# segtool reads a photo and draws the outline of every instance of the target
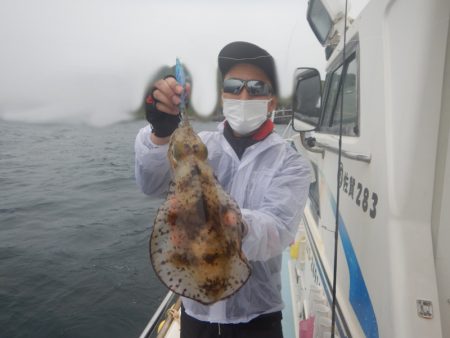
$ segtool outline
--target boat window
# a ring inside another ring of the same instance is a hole
[[[323,116],[323,123],[326,127],[334,110],[336,103],[338,93],[342,70],[342,64],[338,69],[333,72],[329,81],[327,90],[326,101]],[[323,129],[321,127],[321,132]]]
[[[358,115],[357,98],[356,73],[357,69],[356,64],[356,59],[354,59],[348,64],[345,77],[338,96],[338,99],[332,122],[330,131],[337,133],[339,133],[340,118],[341,114],[342,89],[344,90],[343,101],[343,112],[342,116],[343,120],[342,126],[343,130],[343,135],[352,136],[356,136],[359,134],[358,127]]]
[[[353,54],[346,62],[343,69],[342,65],[335,71],[332,77],[325,106],[324,116],[320,130],[324,132],[335,134],[339,134],[341,111],[341,106],[343,109],[342,134],[345,136],[359,136],[358,100],[358,69],[355,54]],[[343,91],[343,104],[341,104],[342,98],[342,89]],[[342,71],[344,75],[341,80]]]

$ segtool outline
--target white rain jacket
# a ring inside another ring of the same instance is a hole
[[[199,135],[208,148],[208,160],[224,190],[234,198],[240,207],[244,219],[248,226],[248,233],[243,239],[242,248],[252,267],[252,273],[247,283],[234,295],[229,298],[208,306],[187,298],[182,298],[186,313],[199,320],[218,323],[230,323],[247,322],[262,314],[279,311],[284,307],[281,295],[281,274],[282,252],[294,239],[305,205],[311,180],[309,163],[284,140],[278,134],[273,133],[263,140],[247,148],[240,160],[224,137],[222,122],[216,132],[200,132]],[[135,172],[137,184],[145,194],[161,197],[167,192],[171,175],[167,154],[168,145],[160,146],[154,145],[150,139],[151,127],[147,126],[139,131],[135,144]]]

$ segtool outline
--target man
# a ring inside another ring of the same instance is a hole
[[[234,295],[229,298],[208,306],[184,297],[181,321],[181,338],[239,337],[282,338],[281,317],[283,302],[281,296],[281,267],[282,251],[293,241],[306,202],[310,180],[309,164],[277,134],[273,132],[273,122],[268,118],[276,106],[278,91],[274,61],[271,55],[256,45],[245,42],[233,42],[224,47],[218,57],[219,68],[224,79],[222,91],[223,111],[226,120],[220,124],[216,132],[202,132],[198,134],[208,148],[208,160],[224,190],[234,198],[240,207],[247,228],[242,243],[242,249],[252,268],[252,273],[247,283]],[[147,117],[152,126],[141,129],[136,139],[136,175],[137,183],[144,193],[154,196],[160,196],[168,190],[170,173],[167,157],[167,145],[171,134],[178,125],[178,106],[182,89],[172,76],[156,82],[147,102]]]

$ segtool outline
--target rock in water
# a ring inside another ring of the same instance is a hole
[[[166,201],[158,210],[150,241],[150,254],[153,267],[158,276],[167,287],[178,294],[206,304],[211,304],[234,294],[245,284],[251,273],[250,267],[241,249],[242,227],[242,218],[238,205],[222,188],[214,176],[213,172],[207,161],[207,148],[195,133],[186,119],[171,137],[168,154],[173,173],[173,178]]]

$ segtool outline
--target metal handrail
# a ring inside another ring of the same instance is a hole
[[[140,338],[148,338],[149,336],[153,331],[159,320],[164,313],[167,307],[167,306],[175,295],[176,294],[171,291],[169,291],[153,315],[151,319],[139,337]]]
[[[370,163],[372,158],[370,152],[369,154],[365,154],[353,152],[345,150],[342,150],[341,155],[344,157],[351,159],[368,163]],[[316,142],[316,146],[317,146],[324,149],[334,153],[338,153],[339,149],[337,147],[324,143],[317,141]]]

